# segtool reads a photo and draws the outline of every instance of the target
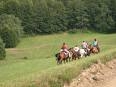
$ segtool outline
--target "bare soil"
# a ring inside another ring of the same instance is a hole
[[[92,65],[89,69],[83,70],[81,74],[79,76],[72,80],[73,81],[69,84],[65,84],[64,87],[116,87],[116,59],[113,60],[105,64],[102,64],[99,60],[97,64]]]

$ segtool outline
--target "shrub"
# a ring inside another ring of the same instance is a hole
[[[2,14],[0,17],[0,35],[3,40],[4,44],[5,42],[5,47],[8,48],[17,47],[15,46],[19,43],[20,39],[23,29],[21,25],[21,20],[20,22],[19,18],[15,17],[14,15],[10,15]]]

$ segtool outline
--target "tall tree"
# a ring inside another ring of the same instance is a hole
[[[88,7],[87,11],[89,15],[90,24],[93,29],[97,29],[95,30],[101,32],[106,32],[111,30],[114,25],[114,22],[111,16],[110,15],[110,10],[109,10],[107,5],[106,5],[103,1],[99,0],[94,1],[96,0],[92,1],[94,0],[88,0],[87,2],[86,0],[87,9]]]
[[[71,28],[74,29],[75,27],[75,29],[88,27],[89,25],[88,15],[86,11],[85,3],[81,0],[73,0],[69,2],[68,5],[67,11],[68,15],[67,13],[68,17],[68,28],[71,29]]]

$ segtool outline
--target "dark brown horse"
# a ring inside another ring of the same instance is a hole
[[[63,60],[65,62],[63,63],[70,61],[72,58],[72,60],[76,60],[77,57],[79,60],[79,55],[72,49],[74,48],[70,48],[68,51],[70,52],[70,57],[69,54],[64,51],[62,51],[59,53],[58,53],[55,55],[57,59],[55,60],[57,60],[57,64],[61,64]]]
[[[71,54],[72,60],[76,60],[77,57],[79,59],[80,58],[80,54],[77,52],[72,48],[70,48],[69,51]],[[69,60],[70,62],[70,59]]]

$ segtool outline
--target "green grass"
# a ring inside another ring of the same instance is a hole
[[[46,86],[50,85],[50,87],[62,87],[62,86],[65,81],[68,82],[74,77],[79,74],[81,69],[85,68],[98,59],[101,58],[104,62],[111,59],[111,57],[115,56],[114,53],[115,51],[116,53],[116,34],[107,34],[87,33],[78,33],[72,34],[64,33],[62,34],[57,34],[51,35],[39,36],[23,38],[21,42],[16,48],[10,49],[6,49],[7,53],[7,56],[5,60],[0,61],[0,87],[37,87],[48,87]],[[54,54],[58,52],[63,42],[65,42],[71,47],[78,45],[80,46],[81,42],[84,40],[91,42],[94,38],[97,38],[100,44],[101,49],[101,53],[97,55],[92,55],[92,56],[85,59],[83,57],[83,59],[72,62],[65,64],[59,65],[59,67],[56,63]],[[107,54],[107,59],[106,57]]]

